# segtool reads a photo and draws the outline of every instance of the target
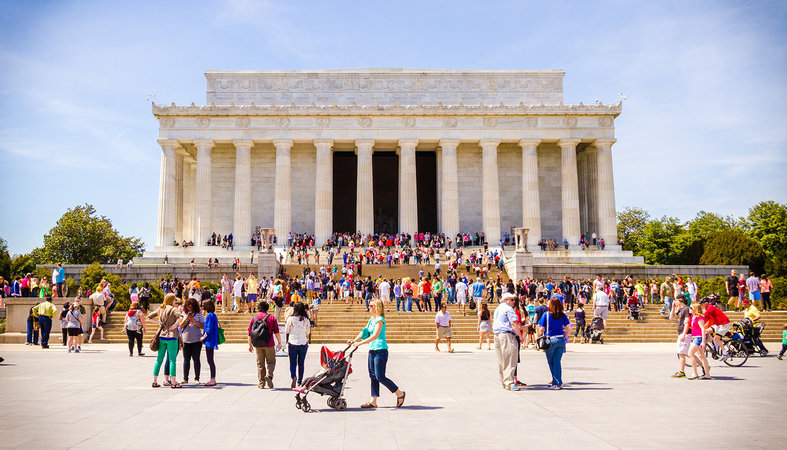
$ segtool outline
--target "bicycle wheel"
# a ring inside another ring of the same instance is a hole
[[[747,360],[749,356],[749,353],[745,345],[741,341],[737,340],[731,340],[726,344],[726,348],[728,352],[728,358],[724,362],[728,365],[734,367],[739,367],[743,365]]]
[[[707,341],[704,348],[706,359],[711,360],[709,359],[717,360],[719,359],[720,355],[716,352],[714,347],[713,346],[712,340]]]

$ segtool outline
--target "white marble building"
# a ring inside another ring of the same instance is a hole
[[[529,227],[528,245],[532,252],[540,238],[567,239],[575,250],[581,234],[595,232],[606,240],[609,250],[616,250],[616,216],[611,150],[615,140],[614,119],[621,113],[621,105],[564,105],[562,71],[468,71],[405,69],[352,69],[315,71],[207,71],[207,105],[153,105],[153,114],[160,120],[159,143],[162,149],[157,246],[145,256],[171,254],[174,241],[193,241],[197,253],[213,232],[235,236],[236,247],[247,244],[255,227],[274,228],[281,241],[290,232],[314,233],[320,244],[334,231],[398,231],[402,232],[435,231],[454,236],[460,232],[484,231],[492,244],[514,227]]]

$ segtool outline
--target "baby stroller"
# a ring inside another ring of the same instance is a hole
[[[628,298],[627,306],[629,313],[627,318],[630,320],[638,320],[642,319],[642,315],[637,297],[636,296],[632,296]]]
[[[595,343],[600,342],[602,345],[604,342],[603,335],[604,327],[604,323],[602,317],[594,317],[588,327],[590,338],[590,343]]]
[[[758,353],[762,356],[766,356],[768,354],[768,350],[762,342],[760,337],[764,328],[765,324],[754,324],[750,318],[744,318],[733,324],[733,331],[740,334],[747,351],[750,354]]]
[[[348,375],[352,373],[351,362],[352,356],[356,349],[346,353],[350,346],[348,345],[344,350],[333,353],[326,346],[321,347],[320,360],[322,369],[313,376],[304,380],[303,385],[293,390],[297,392],[296,397],[296,407],[307,413],[311,408],[310,404],[307,399],[308,394],[312,392],[329,397],[327,401],[328,406],[338,411],[344,411],[347,405],[343,395]]]

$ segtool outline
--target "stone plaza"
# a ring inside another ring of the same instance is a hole
[[[395,409],[393,396],[384,391],[378,410],[363,410],[358,407],[369,395],[365,348],[358,351],[353,361],[354,371],[348,382],[348,410],[339,413],[327,407],[322,396],[311,399],[315,410],[306,414],[295,408],[294,394],[289,388],[286,358],[277,358],[275,390],[257,390],[254,359],[243,345],[223,345],[217,354],[218,388],[188,385],[179,390],[150,387],[154,356],[128,358],[125,345],[86,345],[82,354],[68,354],[59,345],[47,350],[16,345],[0,345],[0,396],[4,404],[0,419],[0,448],[337,448],[445,448],[468,449],[493,448],[780,448],[787,438],[783,415],[787,397],[782,364],[774,357],[752,357],[746,365],[735,369],[713,361],[711,382],[669,378],[677,367],[673,344],[570,345],[563,359],[565,390],[547,391],[549,373],[543,353],[532,350],[523,351],[518,375],[529,386],[520,392],[503,391],[498,383],[495,353],[459,343],[456,354],[436,353],[428,345],[393,345],[387,373],[408,394],[404,408]],[[317,370],[319,345],[312,345],[307,356],[306,374]]]

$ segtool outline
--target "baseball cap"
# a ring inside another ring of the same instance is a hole
[[[504,293],[501,298],[502,301],[507,301],[510,299],[515,298],[515,296],[513,294],[509,293]]]

